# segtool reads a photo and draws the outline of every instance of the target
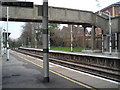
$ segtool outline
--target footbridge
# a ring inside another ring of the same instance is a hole
[[[84,28],[88,27],[92,27],[93,26],[97,27],[101,28],[104,32],[105,33],[109,33],[109,21],[108,19],[98,15],[97,14],[90,11],[86,11],[73,9],[66,8],[56,7],[49,6],[48,9],[48,15],[49,23],[53,23],[66,24],[70,24],[83,25]],[[9,21],[13,21],[26,22],[42,22],[43,17],[42,16],[43,9],[43,5],[33,5],[33,7],[29,8],[23,7],[19,7],[9,6]],[[120,17],[115,17],[114,19],[113,17],[111,21],[112,25],[112,33],[117,33],[117,37],[118,39],[117,38],[118,53],[120,50],[120,38],[119,40],[120,36]],[[7,6],[2,5],[2,3],[1,2],[0,9],[1,7],[0,12],[1,13],[0,20],[2,21],[6,21],[7,19],[6,14],[7,16]],[[93,28],[92,32],[93,36],[92,39],[93,39],[92,41],[93,45],[92,43],[92,48],[94,48],[95,47],[94,40],[95,31],[94,33],[94,27]]]
[[[87,27],[94,26],[99,27],[105,31],[107,33],[108,33],[109,25],[108,19],[102,18],[104,17],[99,16],[92,12],[88,11],[77,10],[73,9],[65,8],[55,7],[49,6],[48,12],[49,22],[52,23],[69,24],[74,24],[83,25]],[[30,22],[42,22],[42,5],[34,5],[33,8],[16,7],[9,7],[9,21],[14,21],[25,22],[29,21],[28,22],[32,21]],[[119,24],[120,20],[120,17],[116,17],[118,18],[113,18],[112,21],[112,32],[120,32],[119,29],[120,31],[120,22]],[[1,11],[2,9],[1,13],[2,12],[1,20],[4,21],[6,20],[6,14],[7,16],[6,11],[7,13],[6,8],[6,6],[2,6],[1,9],[2,7]]]

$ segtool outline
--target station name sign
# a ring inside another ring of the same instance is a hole
[[[4,6],[8,6],[21,7],[29,8],[33,8],[33,2],[2,2],[3,7]]]

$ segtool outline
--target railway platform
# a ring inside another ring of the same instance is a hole
[[[100,88],[98,89],[109,88],[118,90],[120,89],[120,85],[118,82],[107,79],[100,77],[89,74],[82,72],[67,68],[56,64],[50,63],[50,82],[48,83],[43,82],[43,73],[42,60],[37,58],[36,58],[26,55],[14,51],[10,51],[10,60],[8,61],[7,62],[5,57],[2,58],[2,88],[74,88],[93,89],[91,90],[95,89]]]

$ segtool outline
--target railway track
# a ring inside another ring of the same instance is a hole
[[[119,82],[120,82],[120,70],[112,69],[111,67],[111,69],[99,67],[99,66],[90,65],[80,64],[74,62],[61,60],[56,58],[49,58],[49,60],[50,62],[65,66],[73,69],[81,71],[95,75],[109,79]],[[15,50],[15,51],[25,54],[35,57],[42,59],[43,59],[43,56],[32,53],[28,52],[30,51]]]

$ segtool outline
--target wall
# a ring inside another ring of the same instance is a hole
[[[120,6],[112,6],[108,8],[107,8],[101,11],[105,13],[107,11],[109,11],[110,12],[112,17],[115,17],[120,16],[119,10]]]

